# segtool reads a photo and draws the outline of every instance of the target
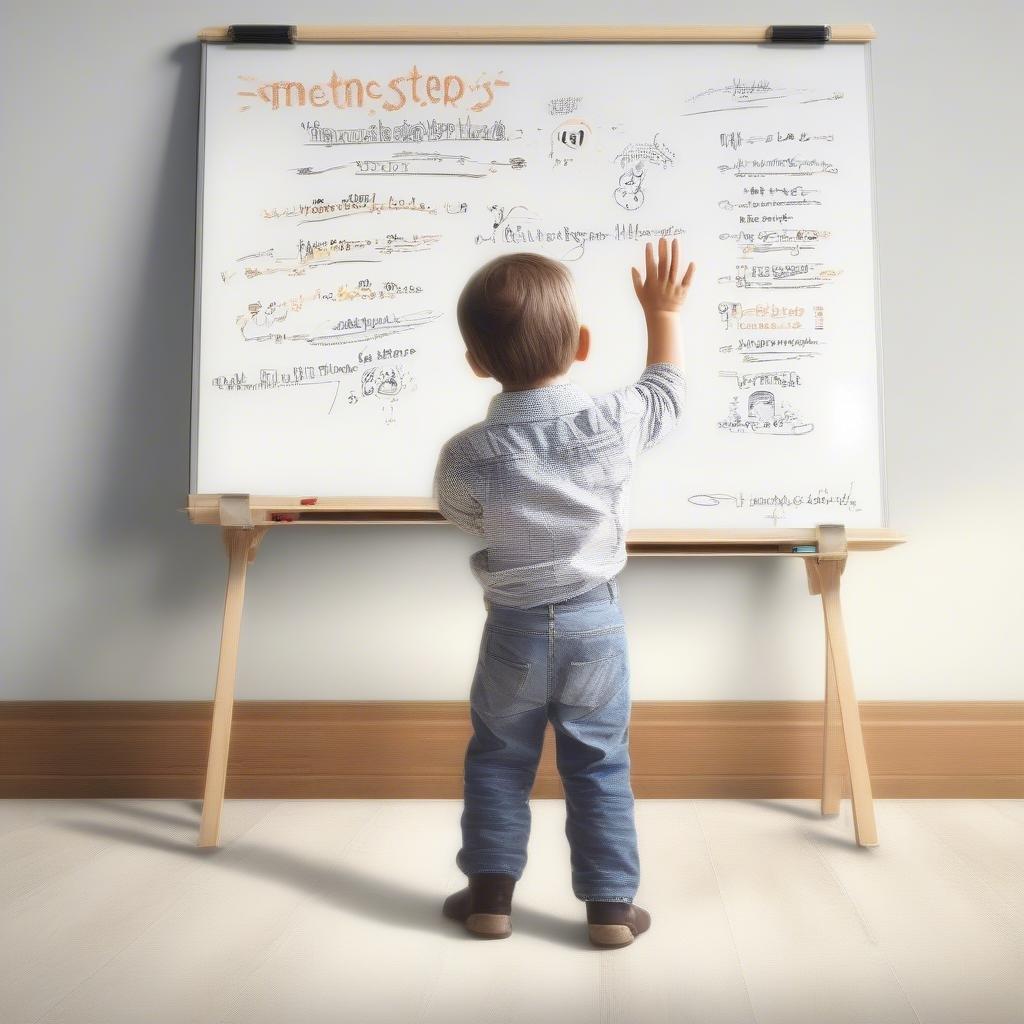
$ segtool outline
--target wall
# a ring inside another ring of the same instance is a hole
[[[20,2],[8,3],[3,42],[4,207],[9,230],[2,255],[7,342],[2,416],[6,490],[4,655],[0,697],[8,699],[206,699],[212,694],[225,566],[218,530],[190,525],[181,510],[187,494],[198,28],[232,21],[336,24],[346,11],[330,3],[220,3],[180,0],[173,4]],[[1017,524],[1024,495],[1019,443],[1024,431],[1017,379],[1024,370],[1024,350],[1017,339],[1024,148],[1019,123],[1021,8],[1014,0],[972,6],[925,2],[647,3],[631,10],[604,2],[520,2],[512,12],[464,3],[379,3],[358,13],[368,23],[646,22],[654,23],[872,22],[880,35],[873,47],[887,456],[892,523],[911,537],[903,549],[853,558],[843,579],[858,694],[864,700],[1020,699],[1024,657],[1020,619],[1024,553]],[[251,572],[239,673],[239,697],[265,699],[465,699],[484,611],[466,562],[475,542],[448,527],[279,530],[268,537]],[[740,559],[641,560],[621,575],[637,699],[818,699],[823,668],[820,614],[796,562]]]

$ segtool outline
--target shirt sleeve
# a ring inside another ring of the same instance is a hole
[[[632,438],[635,451],[642,452],[658,444],[678,425],[684,412],[686,395],[686,379],[682,370],[673,363],[657,363],[648,366],[635,384],[608,395],[609,411],[619,419],[623,432]]]
[[[440,512],[445,519],[461,529],[476,536],[483,537],[482,509],[479,503],[473,496],[466,480],[464,464],[452,455],[450,447],[447,443],[441,451],[434,477],[434,491]]]

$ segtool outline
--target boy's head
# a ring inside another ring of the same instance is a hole
[[[588,330],[580,325],[571,275],[562,263],[534,253],[517,253],[495,258],[471,275],[460,296],[457,308],[458,323],[467,349],[467,358],[477,375],[493,377],[507,390],[525,390],[564,374],[575,360],[586,358],[589,342]]]

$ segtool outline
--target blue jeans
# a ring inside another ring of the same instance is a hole
[[[526,609],[489,605],[470,697],[473,734],[466,753],[462,845],[455,862],[465,874],[500,873],[520,878],[525,867],[531,819],[529,801],[548,720],[554,726],[557,764],[566,796],[566,834],[570,845],[573,891],[580,900],[632,902],[640,879],[628,745],[630,706],[628,654],[624,623],[614,580],[568,601]]]

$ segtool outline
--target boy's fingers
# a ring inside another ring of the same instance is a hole
[[[657,276],[656,265],[655,266],[653,243],[647,241],[645,248],[646,273],[648,279],[652,279]]]
[[[668,282],[674,285],[677,281],[677,274],[680,264],[678,238],[673,238],[670,248],[670,260],[668,274]]]
[[[695,268],[695,264],[691,261],[683,278],[681,284],[682,287],[689,287]]]
[[[658,246],[658,276],[660,281],[665,281],[668,269],[667,252],[667,241],[665,236],[660,236]]]

